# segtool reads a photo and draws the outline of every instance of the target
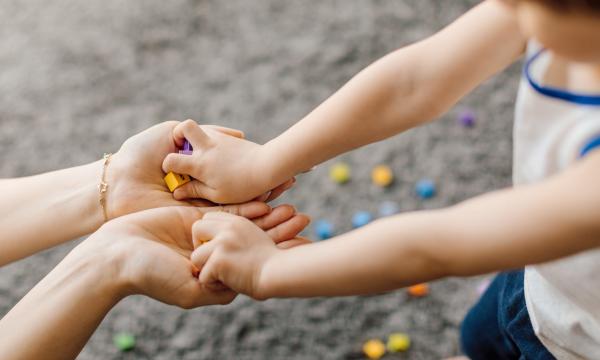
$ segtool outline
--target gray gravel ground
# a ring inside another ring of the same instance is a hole
[[[263,143],[293,124],[363,67],[392,50],[432,34],[474,4],[475,0],[446,1],[424,0],[256,0],[86,1],[70,0],[2,0],[0,14],[0,177],[24,176],[97,160],[104,151],[115,151],[126,138],[162,120],[193,118],[243,129],[249,138]],[[229,306],[184,311],[136,296],[120,303],[108,316],[81,355],[80,359],[334,359],[359,358],[362,341],[400,330],[411,334],[414,344],[409,352],[390,359],[431,359],[458,354],[458,324],[475,297],[478,279],[449,279],[433,283],[430,297],[411,300],[403,290],[380,296],[256,302],[242,297]],[[359,208],[374,211],[383,199],[398,200],[403,211],[446,206],[510,183],[512,111],[519,69],[514,67],[477,90],[438,122],[341,157],[353,166],[353,181],[342,187],[328,182],[326,164],[312,173],[300,177],[298,186],[283,199],[316,218],[329,218],[343,231],[350,230],[350,217]],[[73,242],[0,269],[0,314],[5,313],[70,250]],[[396,186],[384,192],[370,184],[369,172],[378,163],[390,164],[397,174]],[[438,181],[440,196],[424,203],[413,194],[413,184],[424,176]],[[116,331],[130,331],[138,337],[137,349],[122,355],[113,347],[111,338]],[[468,131],[457,125],[456,115],[462,106],[475,108],[480,119],[476,127]]]

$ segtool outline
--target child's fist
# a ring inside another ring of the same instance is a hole
[[[191,256],[193,264],[200,270],[199,281],[208,288],[220,289],[224,286],[257,299],[262,299],[260,277],[264,265],[269,258],[280,251],[274,243],[269,234],[247,219],[226,213],[209,213],[195,223],[192,229],[194,246],[198,246]]]
[[[183,144],[185,138],[189,141],[194,150],[192,155],[170,153],[163,162],[163,170],[167,173],[171,171],[192,176],[195,180],[180,187],[174,193],[174,197],[179,200],[191,198],[202,198],[218,203],[240,203],[254,199],[273,189],[271,196],[267,196],[263,199],[272,199],[293,185],[293,181],[287,181],[280,184],[270,184],[273,180],[270,175],[268,160],[264,158],[261,145],[209,128],[202,129],[194,120],[187,120],[174,128],[173,135],[177,144]]]

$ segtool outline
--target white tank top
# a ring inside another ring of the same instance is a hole
[[[538,182],[565,169],[592,150],[600,145],[600,96],[579,94],[544,85],[543,79],[552,60],[552,54],[531,43],[517,99],[514,132],[514,159],[513,179],[515,185]],[[525,293],[526,303],[533,327],[538,337],[551,353],[559,359],[600,359],[600,250],[591,250],[570,257],[540,265],[525,267]]]

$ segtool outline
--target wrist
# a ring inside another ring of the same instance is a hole
[[[76,172],[62,179],[62,183],[58,185],[69,190],[57,200],[64,205],[69,205],[66,207],[69,213],[73,210],[72,214],[64,214],[64,217],[78,219],[78,226],[76,232],[72,237],[73,238],[94,232],[104,223],[102,208],[99,201],[100,197],[99,186],[102,174],[102,161],[97,161],[86,165],[76,168]]]
[[[258,158],[261,165],[258,176],[262,176],[263,179],[268,179],[268,189],[272,189],[280,185],[305,170],[296,168],[297,163],[297,159],[288,159],[284,148],[280,147],[278,137],[261,146]]]
[[[75,248],[63,261],[59,266],[65,274],[65,279],[71,283],[75,283],[90,284],[86,287],[93,297],[103,302],[108,306],[114,306],[121,300],[132,293],[129,284],[124,280],[122,275],[123,259],[122,252],[105,242],[101,243],[92,235],[82,243]]]
[[[253,297],[259,300],[265,300],[270,298],[277,297],[279,293],[277,287],[277,273],[276,264],[280,255],[282,250],[276,250],[271,256],[267,257],[262,266],[259,274],[254,296]]]

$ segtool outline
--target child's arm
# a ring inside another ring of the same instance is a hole
[[[220,281],[235,290],[257,298],[327,296],[359,294],[385,291],[446,276],[466,276],[513,268],[548,261],[600,246],[600,189],[597,185],[600,178],[600,150],[561,174],[542,183],[491,193],[443,210],[410,213],[379,220],[365,227],[327,241],[286,251],[277,250],[257,228],[238,217],[213,215],[196,223],[194,236],[214,239],[197,248],[192,257],[194,264],[202,269],[199,279],[208,285]]]
[[[165,170],[188,173],[198,180],[181,187],[175,194],[177,198],[202,197],[221,203],[248,200],[282,183],[293,176],[337,155],[367,144],[381,140],[438,117],[479,84],[516,60],[524,50],[525,42],[512,11],[498,0],[489,0],[475,8],[446,28],[428,39],[394,52],[376,62],[361,72],[336,93],[298,123],[278,137],[263,146],[225,137],[191,133],[201,131],[190,125],[185,138],[195,138],[194,147],[200,150],[194,159],[176,154],[169,156],[163,165]]]

